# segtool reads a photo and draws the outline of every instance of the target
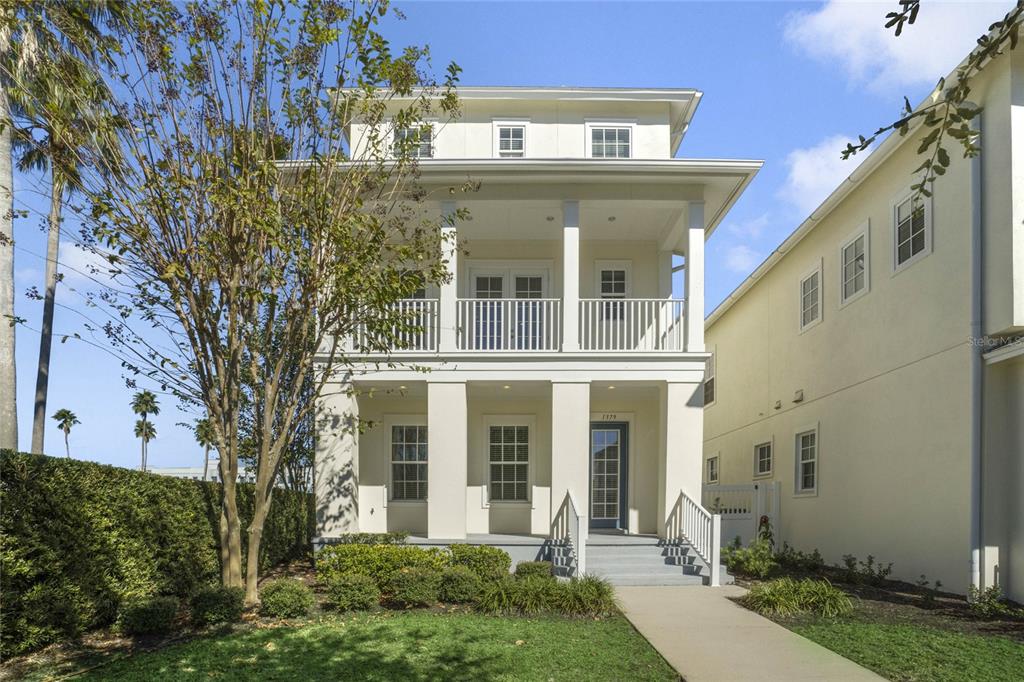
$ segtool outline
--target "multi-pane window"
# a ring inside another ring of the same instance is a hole
[[[907,263],[917,255],[924,252],[928,247],[928,237],[924,202],[918,197],[909,197],[897,205],[895,209],[895,255],[897,267]]]
[[[768,475],[772,473],[772,442],[765,442],[755,446],[754,450],[755,464],[755,475],[760,476]]]
[[[499,299],[503,297],[504,289],[504,278],[501,276],[477,276],[475,279],[475,297],[479,299]]]
[[[719,479],[719,456],[716,455],[708,458],[706,462],[706,469],[707,483],[711,484],[718,483]]]
[[[627,127],[593,127],[591,131],[591,156],[595,158],[631,158],[631,129]]]
[[[406,154],[413,158],[429,158],[433,157],[432,131],[430,127],[424,126],[418,126],[409,128],[400,128],[395,130],[394,143],[394,152],[397,157]]]
[[[529,425],[491,425],[488,430],[488,438],[490,478],[490,499],[494,501],[528,501]]]
[[[802,330],[820,319],[821,295],[820,271],[815,271],[800,282],[800,324]]]
[[[816,491],[817,475],[817,458],[818,446],[816,429],[796,434],[796,455],[797,459],[796,482],[796,492],[812,492]]]
[[[427,496],[427,462],[428,456],[427,427],[422,425],[392,425],[391,433],[392,499],[397,500],[425,500]]]
[[[499,156],[504,157],[520,157],[524,156],[525,128],[522,126],[500,126],[498,129],[498,146]]]
[[[715,367],[715,359],[714,354],[706,360],[705,378],[703,387],[704,395],[704,405],[707,406],[715,402],[716,396]]]
[[[627,271],[623,269],[601,269],[599,277],[599,294],[601,299],[625,299],[627,294]],[[605,319],[621,319],[624,311],[623,303],[619,301],[610,301],[602,304],[603,315]]]
[[[862,233],[841,248],[842,283],[842,301],[846,302],[864,290],[867,285],[867,275],[866,264],[867,256],[866,245],[867,241],[866,234]]]

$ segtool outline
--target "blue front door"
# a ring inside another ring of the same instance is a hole
[[[615,528],[624,529],[628,528],[627,515],[628,424],[621,422],[593,422],[590,429],[590,528]]]

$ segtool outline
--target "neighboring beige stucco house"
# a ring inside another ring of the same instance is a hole
[[[894,563],[894,576],[912,581],[923,575],[963,594],[971,582],[985,586],[998,583],[1009,597],[1024,602],[1024,341],[1018,340],[1024,332],[1024,53],[1019,50],[992,61],[972,85],[972,99],[983,108],[980,159],[965,159],[951,143],[952,164],[918,214],[910,209],[921,130],[886,139],[863,163],[706,321],[706,339],[714,381],[705,414],[705,505],[719,486],[765,480],[782,483],[776,537],[802,550],[820,549],[829,562],[839,562],[844,553]]]
[[[473,217],[455,227],[462,251],[450,258],[451,281],[409,303],[423,312],[425,331],[396,353],[397,367],[379,366],[371,356],[350,377],[358,393],[350,397],[342,384],[321,403],[316,470],[318,534],[323,542],[352,531],[410,531],[422,541],[470,541],[530,545],[571,542],[578,556],[591,528],[639,536],[687,536],[710,560],[710,514],[683,505],[683,495],[699,500],[703,438],[702,387],[706,359],[703,318],[704,243],[759,169],[760,161],[674,158],[702,94],[694,90],[571,88],[461,88],[461,117],[420,138],[420,183],[428,190],[477,179],[482,187],[459,203],[438,200],[431,208],[436,216],[466,206]],[[377,425],[358,435],[343,426],[353,415]],[[365,130],[357,123],[348,133],[357,156]],[[673,274],[685,264],[685,292],[673,292]],[[409,363],[431,368],[428,374],[412,370]]]

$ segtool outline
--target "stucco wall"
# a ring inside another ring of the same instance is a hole
[[[708,348],[716,353],[717,402],[705,410],[705,456],[720,455],[722,483],[749,482],[753,475],[753,445],[774,439],[774,478],[782,483],[780,538],[803,550],[819,548],[829,562],[838,562],[845,553],[894,563],[894,575],[907,579],[940,579],[949,589],[966,590],[969,511],[970,412],[969,407],[969,291],[970,163],[955,156],[949,172],[936,183],[932,204],[933,252],[899,272],[893,267],[892,204],[913,180],[912,170],[920,163],[912,142],[901,147],[706,331]],[[840,246],[865,223],[869,233],[869,292],[844,306],[839,303]],[[795,434],[815,424],[819,429],[819,478],[816,496],[795,496]],[[799,324],[799,281],[818,265],[822,268],[822,322],[800,333]],[[794,402],[798,390],[803,392],[802,402]]]

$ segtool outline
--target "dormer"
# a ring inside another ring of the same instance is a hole
[[[536,87],[465,87],[458,90],[462,112],[458,120],[448,122],[428,121],[425,127],[392,131],[390,136],[412,140],[411,151],[420,159],[583,159],[667,159],[675,156],[703,93],[692,89],[659,89]],[[355,121],[347,132],[355,154],[359,153],[364,126]]]

